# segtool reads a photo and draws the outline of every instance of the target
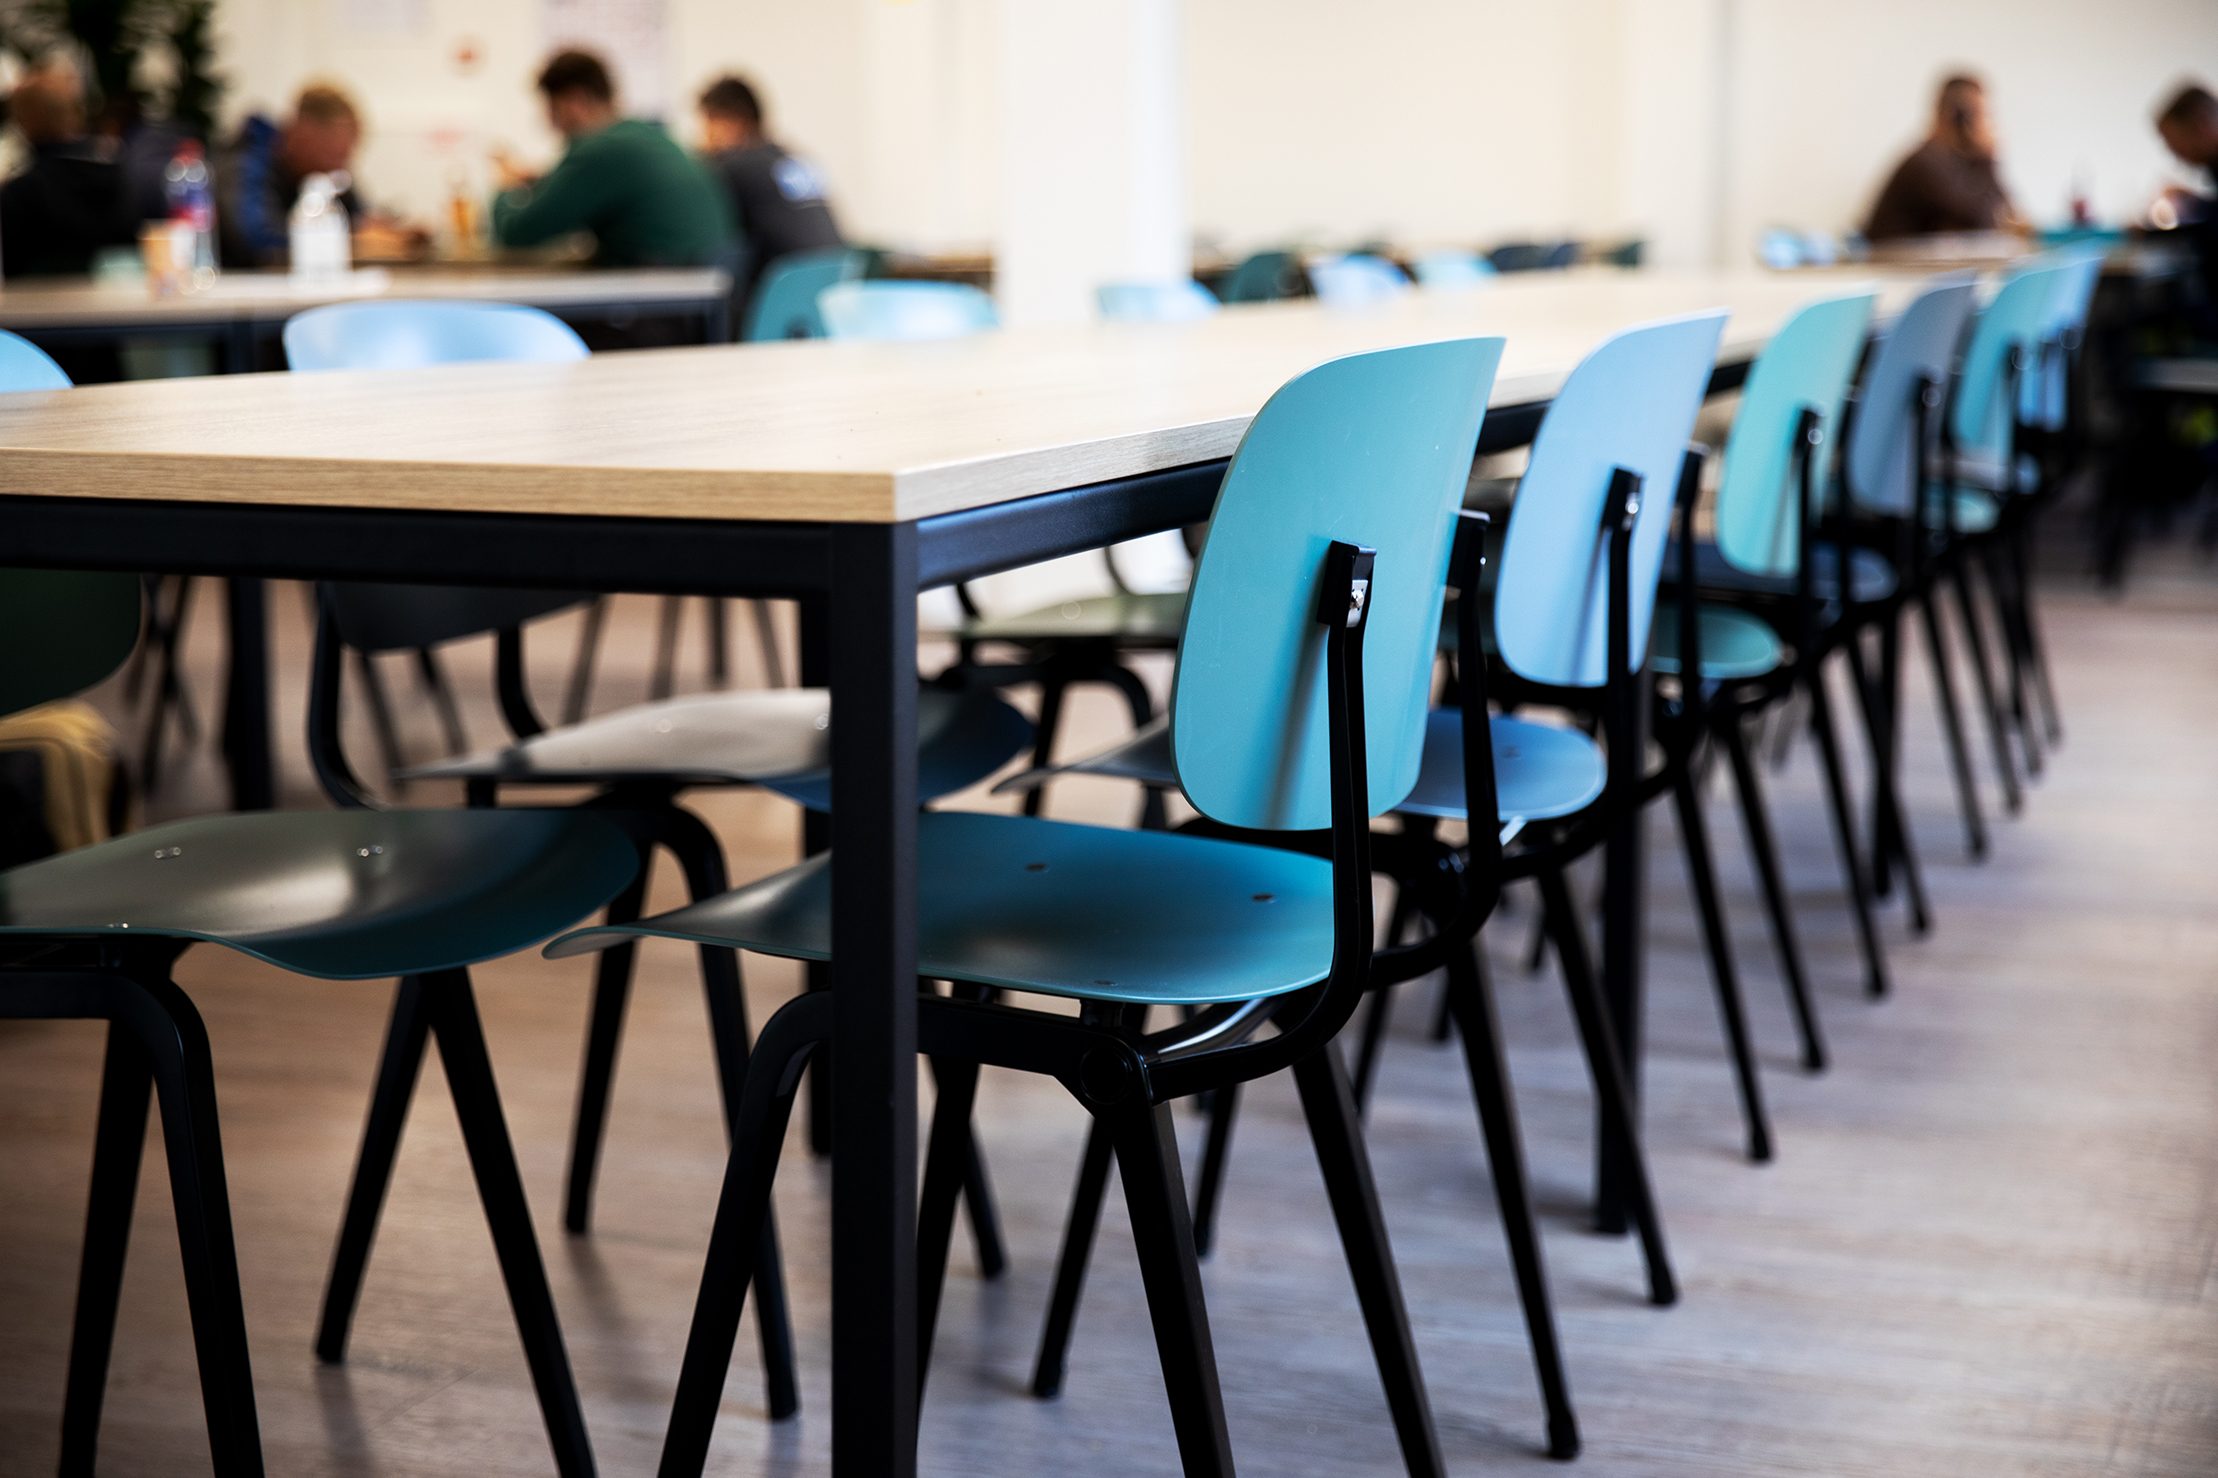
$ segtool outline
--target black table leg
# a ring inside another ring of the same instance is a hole
[[[830,649],[829,610],[822,596],[804,598],[798,602],[799,628],[800,683],[805,687],[825,687],[830,682]],[[808,1079],[806,1123],[810,1149],[819,1158],[829,1157],[832,1148],[830,1086],[832,1071],[832,1050],[828,1043],[812,1054],[806,1071]],[[819,811],[802,811],[802,854],[811,857],[831,846],[831,817]],[[829,964],[809,961],[804,967],[805,989],[813,991],[830,989],[831,980]]]
[[[916,640],[917,538],[914,524],[834,526],[831,612],[833,818],[834,1035],[839,1055],[833,1082],[833,1471],[840,1478],[911,1478],[915,1471],[916,1379]]]
[[[1642,943],[1644,911],[1646,806],[1634,804],[1610,835],[1604,850],[1602,988],[1621,1057],[1631,1110],[1637,1122],[1642,1054]],[[1596,1230],[1618,1235],[1630,1229],[1626,1146],[1608,1132],[1597,1136]],[[1643,673],[1634,696],[1635,755],[1645,753],[1650,707],[1650,683]]]
[[[261,578],[227,578],[227,628],[229,655],[222,747],[231,782],[234,810],[267,810],[275,804],[270,717],[266,587]]]

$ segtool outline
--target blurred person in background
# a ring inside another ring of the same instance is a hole
[[[2218,342],[2218,200],[2210,193],[2177,188],[2166,190],[2151,209],[2151,222],[2161,235],[2178,240],[2195,254],[2201,286],[2200,301],[2188,305],[2188,319],[2199,338]],[[2218,186],[2218,96],[2200,84],[2185,84],[2156,115],[2156,128],[2169,150],[2180,162],[2202,172],[2205,187]]]
[[[234,138],[214,154],[213,164],[220,257],[223,267],[281,267],[289,263],[289,217],[306,178],[317,173],[344,177],[339,198],[355,230],[358,254],[367,258],[405,255],[422,244],[423,234],[391,218],[373,213],[354,186],[351,167],[362,133],[359,111],[349,96],[334,85],[312,84],[298,93],[289,122],[281,125],[261,113],[248,115]]]
[[[621,117],[608,70],[596,56],[572,49],[551,57],[537,80],[549,123],[568,143],[558,164],[542,177],[530,175],[500,153],[493,158],[505,186],[491,203],[493,241],[504,247],[530,247],[582,230],[594,235],[594,263],[610,267],[690,267],[722,264],[731,235],[730,212],[722,191],[703,166],[654,123]]]
[[[82,77],[68,61],[51,60],[23,77],[8,102],[9,117],[29,150],[28,168],[0,187],[0,274],[8,278],[47,275],[83,275],[90,271],[94,255],[103,248],[135,245],[141,219],[124,171],[108,150],[88,135]]]
[[[734,254],[734,305],[743,311],[765,269],[781,256],[845,244],[826,197],[823,179],[814,166],[794,156],[765,133],[763,108],[756,92],[745,80],[728,75],[711,84],[698,98],[708,163],[728,195],[739,235],[739,248]]]
[[[1882,188],[1863,232],[1874,244],[1942,233],[1968,233],[2024,230],[2024,226],[2001,183],[1996,167],[1996,143],[1987,112],[1985,88],[1977,77],[1959,73],[1944,80],[1937,97],[1933,126],[1927,138],[1901,162]]]

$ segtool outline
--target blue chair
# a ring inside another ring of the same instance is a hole
[[[621,826],[591,812],[519,811],[255,812],[172,822],[0,873],[0,1018],[107,1020],[109,1028],[63,1421],[61,1471],[92,1473],[150,1100],[159,1105],[214,1467],[220,1474],[261,1475],[263,1468],[208,1036],[194,1003],[172,980],[174,961],[194,943],[215,943],[302,975],[330,979],[400,978],[393,1029],[435,1038],[560,1473],[591,1474],[592,1453],[473,1000],[468,967],[536,942],[601,907],[634,877],[637,854]],[[139,636],[141,587],[132,575],[0,571],[0,711],[12,712],[79,692],[118,668]]]
[[[1484,286],[1498,274],[1490,262],[1475,253],[1460,251],[1437,251],[1423,254],[1414,261],[1413,268],[1419,285],[1427,291],[1454,292],[1469,291]]]
[[[1361,308],[1395,300],[1410,290],[1409,279],[1393,262],[1375,255],[1358,253],[1316,258],[1308,262],[1308,272],[1317,297],[1330,308]]]
[[[288,319],[282,335],[289,366],[296,371],[418,368],[426,365],[480,361],[563,362],[588,358],[588,347],[566,324],[542,310],[526,306],[476,302],[384,299],[311,308]]]
[[[748,785],[773,790],[815,810],[830,809],[826,697],[822,689],[722,692],[644,704],[549,731],[530,701],[524,666],[523,625],[586,599],[573,592],[526,592],[341,582],[322,587],[309,721],[309,754],[327,794],[343,808],[371,804],[341,744],[340,703],[346,652],[366,671],[374,653],[429,652],[456,640],[490,634],[496,638],[496,688],[512,741],[501,747],[398,770],[401,778],[459,781],[475,806],[494,806],[504,788],[593,787],[599,793],[586,805],[632,811],[642,853],[659,844],[679,863],[695,896],[714,896],[727,884],[722,853],[707,825],[680,804],[681,793],[699,787]],[[314,364],[353,358],[394,366],[401,347],[467,346],[478,358],[493,357],[499,325],[516,327],[519,359],[558,341],[528,311],[439,315],[475,326],[475,336],[417,334],[422,305],[347,305],[340,333],[324,332],[321,308],[295,318],[286,329],[289,350],[302,320],[315,320],[297,337]],[[920,790],[925,800],[976,783],[1026,746],[1030,725],[992,694],[920,694]],[[421,1041],[393,1038],[372,1119],[392,1128],[367,1142],[348,1209],[346,1253],[334,1265],[320,1345],[327,1359],[340,1359]],[[628,951],[605,956],[595,986],[565,1197],[565,1224],[573,1233],[587,1230],[632,963]],[[703,950],[701,968],[728,1112],[747,1049],[747,1017],[736,960],[728,951]],[[770,1408],[783,1416],[798,1402],[773,1239],[765,1253],[764,1353]],[[612,919],[636,918],[644,895],[644,865],[636,881],[612,902]],[[1000,1260],[980,1182],[976,1212],[989,1268]]]
[[[0,393],[13,393],[71,388],[72,383],[67,374],[43,351],[29,341],[11,332],[0,330]]]
[[[1229,1475],[1232,1465],[1168,1102],[1293,1067],[1408,1464],[1414,1474],[1444,1471],[1346,1081],[1330,1046],[1373,972],[1369,818],[1396,805],[1419,774],[1434,637],[1453,523],[1502,341],[1438,342],[1333,360],[1287,383],[1255,418],[1225,477],[1197,569],[1174,687],[1169,741],[1179,782],[1205,816],[1244,835],[1329,830],[1331,858],[1192,835],[1113,830],[1000,815],[925,813],[917,826],[919,974],[956,982],[958,997],[919,996],[918,1038],[940,1085],[919,1213],[919,1333],[928,1354],[978,1065],[1054,1074],[1073,1089],[1110,1142],[1124,1180],[1185,1472]],[[802,998],[767,1022],[748,1071],[746,1134],[736,1139],[661,1466],[669,1478],[701,1471],[800,1063],[830,1032],[829,1000]],[[584,931],[557,943],[557,955],[605,947],[642,934],[707,941],[809,960],[831,955],[828,864],[821,858],[720,898],[615,931]],[[1081,1017],[991,1006],[967,997],[1007,989],[1078,998]],[[1140,1015],[1158,1004],[1196,1008],[1188,1023],[1142,1037]],[[1469,912],[1482,919],[1493,894],[1485,879],[1474,883]],[[1280,1035],[1258,1041],[1249,1034],[1274,1012]]]
[[[1104,284],[1096,289],[1097,306],[1103,319],[1110,322],[1156,323],[1186,322],[1212,317],[1220,311],[1220,302],[1206,287],[1190,279],[1159,282],[1127,282]]]
[[[1225,279],[1218,291],[1226,304],[1272,301],[1306,295],[1308,287],[1300,259],[1296,254],[1282,249],[1255,252],[1241,261]]]
[[[828,337],[835,339],[918,341],[960,337],[997,328],[1000,322],[990,295],[966,284],[924,281],[850,281],[837,284],[821,292],[816,302]]]
[[[1747,740],[1747,721],[1799,690],[1810,697],[1839,855],[1871,995],[1884,994],[1888,984],[1884,953],[1873,922],[1871,880],[1860,853],[1823,661],[1835,650],[1846,650],[1871,736],[1879,734],[1851,608],[1886,602],[1894,593],[1896,574],[1877,552],[1816,541],[1826,433],[1839,427],[1850,384],[1865,348],[1876,297],[1860,289],[1807,304],[1779,327],[1752,369],[1727,443],[1715,507],[1716,543],[1679,545],[1673,602],[1660,606],[1651,655],[1653,670],[1682,679],[1671,721],[1722,747],[1730,760],[1744,824],[1800,1037],[1804,1068],[1816,1072],[1826,1065],[1826,1049],[1810,993],[1760,782]],[[1898,840],[1915,916],[1923,928],[1924,900],[1892,786],[1891,767],[1881,762],[1875,791],[1879,807],[1893,822],[1881,834]],[[1691,621],[1701,655],[1694,671],[1682,657]]]
[[[741,338],[748,343],[824,337],[827,332],[817,306],[818,296],[833,286],[862,277],[865,253],[850,247],[834,247],[782,256],[769,263],[757,282],[747,308]]]

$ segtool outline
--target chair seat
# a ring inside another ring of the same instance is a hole
[[[301,974],[334,979],[363,979],[429,973],[505,955],[537,942],[599,909],[632,878],[639,862],[634,842],[611,820],[588,811],[518,809],[273,812],[217,815],[169,823],[0,872],[0,934],[183,938],[221,944]]]
[[[2001,505],[1998,499],[1990,493],[1970,488],[1959,488],[1953,499],[1953,525],[1959,534],[1972,535],[1983,534],[1992,530],[1999,520]],[[1928,517],[1932,527],[1942,527],[1936,512],[1929,512]]]
[[[1030,818],[959,812],[927,812],[918,816],[918,974],[1059,996],[1141,1003],[1200,1004],[1278,995],[1315,983],[1329,974],[1333,933],[1330,863],[1301,853],[1161,832],[1121,830]],[[831,958],[829,853],[715,898],[631,925],[582,929],[555,941],[545,952],[557,958],[609,947],[639,935],[727,945],[788,958]],[[865,919],[845,928],[874,927]]]
[[[968,621],[956,633],[964,640],[991,640],[1021,643],[1063,639],[1115,639],[1131,644],[1175,646],[1182,627],[1187,597],[1185,592],[1119,592],[1109,595],[1073,600],[1011,616],[979,618]]]
[[[1731,564],[1713,542],[1699,541],[1695,547],[1696,577],[1702,590],[1791,598],[1798,593],[1796,577],[1754,573]],[[1858,604],[1883,602],[1894,594],[1897,582],[1893,563],[1875,549],[1849,546],[1850,596]],[[1815,592],[1821,601],[1831,602],[1839,600],[1840,545],[1829,540],[1816,543],[1811,552]],[[1665,589],[1676,587],[1680,555],[1675,541],[1667,550],[1662,572]]]
[[[1699,609],[1702,678],[1709,680],[1742,680],[1761,677],[1774,671],[1784,663],[1784,645],[1770,625],[1752,613],[1731,607],[1704,603]],[[1655,607],[1651,625],[1650,668],[1661,674],[1678,674],[1679,627],[1675,603],[1659,599]]]
[[[1552,819],[1581,812],[1602,795],[1607,772],[1599,745],[1578,730],[1500,715],[1489,719],[1496,778],[1498,819],[1505,824]],[[1463,771],[1461,711],[1437,708],[1429,713],[1421,769],[1415,788],[1397,810],[1446,819],[1467,818]]]
[[[777,689],[706,694],[643,704],[518,742],[506,748],[416,766],[400,773],[404,778],[489,779],[508,784],[604,784],[630,780],[663,781],[683,786],[748,784],[772,790],[815,810],[831,809],[829,697],[824,689]],[[1022,714],[990,692],[953,693],[928,687],[918,694],[918,798],[927,800],[965,788],[990,774],[1031,742],[1032,727]]]

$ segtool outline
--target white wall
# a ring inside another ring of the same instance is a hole
[[[1922,130],[1937,77],[1961,64],[1988,75],[2011,189],[2034,220],[2059,218],[2075,171],[2088,180],[2098,213],[2115,218],[2137,209],[2167,171],[2147,115],[2182,74],[2218,79],[2218,5],[2208,0],[1580,0],[1182,0],[1191,227],[1234,249],[1289,239],[1485,242],[1515,235],[1648,233],[1663,262],[1744,261],[1755,230],[1773,222],[1840,230],[1860,220],[1883,173]],[[765,88],[776,132],[824,166],[851,231],[896,245],[946,249],[986,248],[1003,225],[1005,7],[1047,8],[1060,0],[668,0],[667,95],[683,101],[720,70],[739,68]],[[538,0],[221,0],[231,110],[278,106],[309,76],[335,76],[366,101],[374,130],[361,169],[372,196],[430,216],[457,168],[481,191],[488,144],[552,156],[529,81],[546,45]],[[348,18],[417,13],[422,28],[397,35],[348,28]],[[483,60],[465,72],[454,54],[472,39]]]

